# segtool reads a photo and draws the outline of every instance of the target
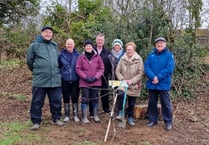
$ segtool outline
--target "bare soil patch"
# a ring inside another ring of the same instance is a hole
[[[104,114],[100,109],[100,118],[102,122],[98,124],[92,121],[88,126],[81,123],[74,123],[71,118],[71,122],[62,127],[59,127],[51,124],[50,119],[50,115],[48,102],[47,98],[43,111],[43,121],[40,130],[36,131],[35,134],[39,134],[43,140],[43,142],[31,142],[30,144],[70,145],[71,144],[89,144],[126,145],[143,145],[147,144],[156,145],[209,145],[209,140],[209,86],[205,86],[205,92],[197,93],[194,99],[185,101],[172,100],[173,108],[173,116],[174,114],[173,128],[170,132],[163,129],[163,121],[160,121],[157,125],[152,128],[146,127],[146,120],[135,120],[136,126],[132,127],[127,125],[125,129],[119,128],[117,126],[117,121],[112,122],[107,143],[103,142],[110,114]],[[18,67],[4,68],[0,67],[0,117],[0,122],[11,121],[17,120],[24,123],[26,121],[30,120],[29,113],[31,94],[31,72],[24,66],[20,68]],[[23,132],[30,134],[34,133],[28,128]],[[2,136],[0,132],[0,140]],[[25,97],[24,99],[20,97]]]

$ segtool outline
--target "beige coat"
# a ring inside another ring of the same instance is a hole
[[[129,60],[126,54],[124,54],[122,58],[120,60],[118,65],[116,69],[116,75],[118,79],[118,80],[122,81],[123,80],[130,80],[132,81],[132,85],[129,86],[128,89],[127,95],[131,96],[136,97],[140,96],[141,90],[141,82],[144,72],[144,67],[142,58],[135,52],[135,53]]]

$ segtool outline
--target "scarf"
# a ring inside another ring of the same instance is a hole
[[[117,52],[113,49],[112,48],[111,52],[115,58],[119,59],[121,56],[123,52],[123,48],[122,48]]]
[[[95,54],[94,51],[90,52],[90,53],[85,51],[85,55],[89,61],[90,61],[94,54]]]

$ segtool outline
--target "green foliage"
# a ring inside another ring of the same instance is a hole
[[[71,14],[72,23],[71,24],[71,30],[70,32],[71,36],[75,41],[79,49],[83,47],[83,42],[87,39],[89,39],[94,40],[97,34],[100,33],[104,33],[106,37],[107,35],[108,37],[108,33],[110,30],[110,26],[108,25],[111,17],[111,13],[109,9],[109,8],[104,7],[101,3],[103,1],[99,0],[94,1],[84,0],[80,0],[79,3],[79,12],[74,12],[76,13]]]
[[[64,46],[65,42],[65,40],[69,38],[70,36],[69,31],[70,33],[70,25],[71,21],[70,20],[70,16],[67,12],[66,10],[61,4],[57,3],[53,3],[53,5],[47,7],[47,10],[50,15],[45,16],[44,18],[43,25],[51,25],[53,28],[55,33],[54,34],[54,39],[62,46]]]
[[[59,42],[61,47],[64,47],[65,41],[65,40],[69,38],[73,38],[75,41],[76,45],[78,48],[82,48],[83,44],[83,42],[87,39],[95,39],[96,34],[100,32],[104,32],[106,29],[105,23],[107,23],[110,16],[110,12],[108,8],[103,7],[101,4],[101,0],[92,1],[86,0],[82,0],[80,1],[79,2],[79,11],[77,12],[71,13],[67,13],[64,7],[59,4],[54,3],[56,5],[52,8],[48,8],[50,15],[45,17],[44,22],[44,24],[48,24],[52,25],[55,30],[55,40]]]
[[[51,14],[45,18],[43,24],[43,25],[47,25],[48,24],[53,26],[54,27],[64,29],[64,30],[69,32],[69,30],[68,25],[66,25],[69,20],[69,16],[67,12],[64,7],[60,4],[58,4],[54,3],[54,6],[51,6],[47,8],[47,11]]]
[[[26,96],[22,94],[17,94],[13,97],[18,100],[23,101],[26,99]]]
[[[124,11],[124,15],[118,15],[114,16],[114,19],[112,19],[112,24],[110,24],[111,31],[110,35],[108,35],[112,40],[116,38],[120,38],[124,43],[126,43],[130,41],[134,41],[135,42],[137,46],[137,50],[144,59],[146,55],[147,55],[149,51],[148,50],[152,49],[153,45],[153,41],[156,37],[161,36],[165,36],[165,38],[168,34],[168,27],[167,18],[163,9],[163,7],[161,4],[154,0],[148,0],[143,3],[143,6],[141,1],[135,2],[140,4],[137,5],[137,4],[133,6],[130,4],[126,6],[119,6],[120,9],[117,11]],[[123,7],[127,7],[126,11]]]
[[[189,0],[187,3],[188,7],[187,8],[192,16],[193,25],[184,31],[178,31],[173,27],[172,20],[169,16],[173,14],[164,8],[165,1],[147,0],[145,1],[137,0],[132,3],[129,1],[117,1],[113,9],[103,6],[104,0],[79,0],[79,9],[75,12],[68,13],[62,5],[57,2],[53,3],[53,5],[47,8],[48,15],[44,17],[43,25],[47,24],[52,25],[55,31],[54,36],[54,40],[60,44],[60,47],[64,47],[66,39],[71,38],[75,39],[76,47],[82,52],[83,42],[87,39],[95,40],[95,36],[99,33],[104,33],[106,40],[106,46],[111,47],[112,41],[116,38],[120,38],[125,43],[132,41],[136,43],[137,47],[137,51],[142,57],[144,61],[148,54],[153,48],[153,42],[156,37],[163,36],[168,40],[168,46],[174,53],[176,60],[176,66],[174,76],[173,78],[172,91],[174,98],[179,97],[191,98],[197,89],[202,86],[201,82],[204,74],[204,70],[208,68],[204,64],[200,65],[198,62],[198,57],[204,56],[206,50],[196,43],[196,30],[200,25],[200,12],[202,4],[202,0]],[[16,23],[19,25],[13,25],[7,29],[6,28],[3,34],[1,29],[0,41],[5,47],[9,56],[19,58],[19,60],[24,60],[26,49],[34,38],[37,32],[34,28],[37,26],[29,24],[30,27],[25,27],[20,23]],[[143,86],[141,98],[146,98],[147,94],[145,85]],[[146,79],[144,79],[143,85],[145,83]]]
[[[19,66],[20,62],[19,60],[15,59],[8,59],[6,60],[1,60],[0,67],[1,68],[5,67],[9,67],[12,66],[10,67]]]
[[[103,0],[102,2],[102,0],[93,0],[95,1],[89,0],[78,0],[78,5],[80,14],[86,18],[91,14],[94,12],[97,12],[95,13],[99,12],[98,9],[99,11],[98,7],[99,9],[102,5]]]
[[[7,46],[6,48],[7,56],[11,58],[18,58],[21,65],[25,63],[24,57],[25,59],[26,50],[29,46],[30,42],[31,43],[35,36],[37,32],[36,31],[33,27],[35,27],[35,25],[31,25],[31,26],[25,29],[23,28],[21,24],[17,25],[15,25],[6,29],[5,27],[6,37],[7,38],[6,41]]]
[[[196,22],[194,23],[195,27],[194,28],[196,29],[200,27],[201,25],[201,20],[200,11],[201,13],[203,3],[202,0],[188,0],[189,6],[187,8],[191,14],[192,18],[192,21]]]
[[[173,51],[175,56],[176,62],[175,70],[173,80],[173,86],[174,92],[173,92],[175,97],[191,98],[193,95],[195,91],[200,90],[203,85],[204,85],[201,81],[202,76],[205,75],[200,71],[202,70],[202,66],[198,63],[198,57],[204,48],[202,46],[195,44],[191,47],[188,44],[192,43],[192,39],[190,34],[186,34],[182,37],[178,37],[178,39],[176,39],[176,42]]]
[[[0,27],[3,24],[8,24],[12,22],[13,23],[17,23],[21,21],[21,18],[25,17],[29,15],[31,16],[35,15],[38,11],[38,9],[37,9],[39,5],[40,0],[17,0],[4,0],[0,2]]]

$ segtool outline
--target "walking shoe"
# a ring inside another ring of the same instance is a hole
[[[33,124],[33,127],[32,125],[31,130],[37,130],[41,127],[40,126],[39,124]]]
[[[89,118],[92,119],[94,118],[93,114],[90,114]]]
[[[64,124],[61,120],[57,120],[54,122],[53,123],[59,126],[63,126]]]
[[[103,109],[104,113],[109,113],[112,112],[108,109]]]
[[[122,116],[119,115],[117,116],[116,117],[117,120],[122,120]]]
[[[74,121],[76,122],[80,122],[80,118],[79,120],[78,116],[74,116]]]
[[[82,118],[82,122],[85,124],[89,124],[91,122],[86,118]]]
[[[123,118],[122,114],[123,116],[123,114],[121,109],[118,114],[118,116],[116,116],[117,121],[118,120],[122,120]]]
[[[63,122],[67,123],[68,122],[70,118],[67,116],[63,119]]]
[[[95,122],[98,123],[100,123],[100,118],[96,115],[93,117]]]
[[[135,123],[133,121],[133,117],[129,117],[128,120],[128,124],[132,126],[135,126]]]
[[[172,129],[172,125],[170,124],[165,124],[165,125],[164,129],[168,130],[168,131]]]
[[[157,124],[157,122],[155,122],[151,121],[147,123],[147,127],[151,127]]]

